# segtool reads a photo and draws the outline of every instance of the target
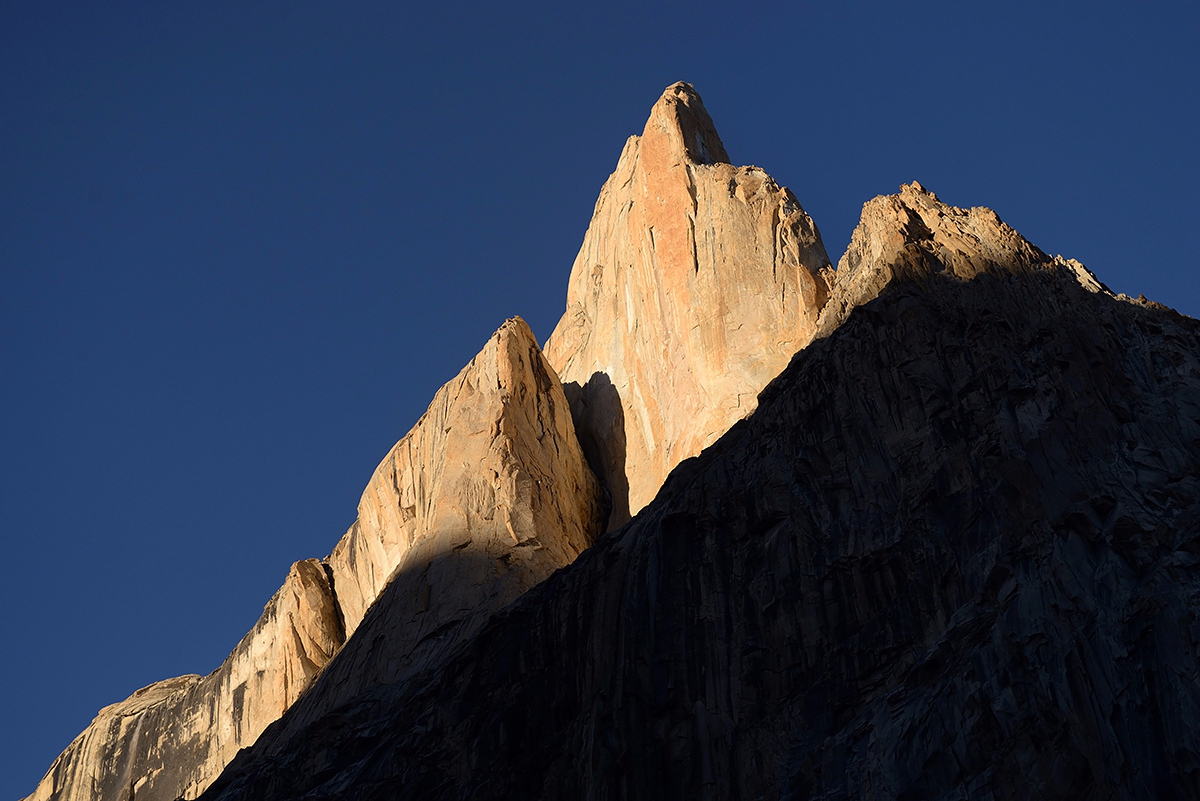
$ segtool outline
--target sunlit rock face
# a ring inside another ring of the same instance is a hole
[[[438,614],[420,615],[411,639],[414,643],[455,617],[468,612],[477,599],[472,590],[493,575],[508,589],[502,595],[509,598],[573,559],[593,541],[600,512],[598,484],[582,455],[560,382],[542,354],[527,324],[517,317],[500,328],[479,355],[437,393],[427,412],[378,466],[360,500],[358,519],[327,558],[348,636],[353,634],[393,573],[402,568],[425,567],[448,553],[459,554],[453,571],[464,571],[468,555],[480,563],[457,578],[440,567],[429,576],[428,602],[436,605]]]
[[[354,541],[377,542],[379,553],[397,553],[390,578],[341,651],[290,713],[265,733],[256,747],[258,753],[278,753],[313,726],[324,727],[344,718],[348,709],[372,705],[383,688],[403,686],[413,676],[440,664],[502,608],[575,559],[600,535],[604,519],[601,491],[579,448],[563,389],[523,320],[507,323],[458,377],[442,388],[426,415],[380,466],[363,496],[359,521],[330,557],[337,589],[352,581],[339,576],[355,569],[370,576],[377,568],[363,569],[373,550]],[[393,518],[399,509],[405,519]]]
[[[601,491],[579,448],[563,389],[524,320],[506,321],[472,362],[438,392],[426,413],[378,466],[359,503],[359,518],[326,560],[298,562],[254,629],[216,672],[206,677],[189,676],[158,683],[101,712],[89,728],[58,758],[31,798],[89,801],[196,798],[242,748],[250,745],[300,697],[320,672],[324,679],[318,701],[332,702],[377,683],[398,680],[471,633],[498,609],[571,561],[599,535],[604,519]],[[363,617],[391,579],[395,585],[385,614]],[[348,636],[365,626],[331,664],[327,664]]]
[[[241,748],[252,745],[266,726],[278,718],[297,698],[343,643],[344,632],[324,566],[316,559],[294,563],[283,586],[267,604],[258,622],[217,670],[203,678],[193,675],[162,681],[138,691],[127,700],[102,709],[88,728],[59,756],[31,797],[35,800],[80,801],[195,798],[214,779]]]
[[[460,649],[401,684],[382,686],[293,731],[288,741],[241,755],[205,799],[326,799],[997,798],[1194,798],[1200,795],[1200,386],[1200,323],[1159,306],[1112,295],[1079,264],[1046,257],[984,210],[954,209],[911,187],[869,204],[836,284],[846,292],[822,337],[809,344],[761,394],[757,410],[693,460],[681,464],[639,516],[508,607]]]
[[[814,225],[788,192],[755,167],[734,168],[693,88],[677,83],[655,105],[643,136],[631,138],[603,191],[569,283],[568,308],[542,354],[523,321],[507,321],[375,470],[351,527],[326,560],[297,563],[255,627],[216,673],[163,681],[104,711],[55,763],[33,798],[173,800],[464,798],[1198,798],[1200,784],[1200,324],[1156,304],[1113,295],[1078,262],[1047,256],[985,208],[952,208],[915,183],[869,202],[835,273]]]
[[[734,167],[698,94],[686,83],[670,86],[653,108],[642,135],[628,139],[615,171],[603,187],[590,225],[570,275],[566,312],[546,344],[546,355],[564,381],[584,448],[613,499],[609,529],[621,525],[653,498],[668,473],[682,460],[695,455],[754,409],[758,393],[812,337],[828,290],[820,272],[830,264],[816,226],[788,189],[780,187],[759,167]]]
[[[964,209],[947,205],[916,182],[901,187],[899,194],[877,197],[864,205],[860,222],[853,233],[849,247],[839,262],[833,289],[817,325],[822,334],[828,334],[844,321],[854,307],[877,297],[893,282],[921,282],[938,275],[967,280],[982,274],[1011,275],[1043,270],[1056,262],[1002,221],[992,209],[980,207]],[[1080,275],[1091,275],[1076,262],[1071,262]]]
[[[310,705],[294,713],[298,719],[318,713],[377,684],[392,684],[447,651],[502,607],[575,558],[594,542],[604,521],[600,487],[580,451],[563,389],[523,319],[509,320],[460,374],[440,390],[425,415],[378,467],[360,502],[358,521],[329,557],[334,587],[353,635],[312,692]],[[387,604],[377,601],[389,580]]]

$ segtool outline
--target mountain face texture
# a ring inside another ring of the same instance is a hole
[[[217,671],[203,678],[193,675],[162,681],[140,690],[124,701],[101,709],[94,721],[57,759],[29,799],[73,800],[195,797],[216,778],[241,747],[251,745],[267,725],[278,718],[291,705],[343,643],[344,631],[324,565],[314,558],[293,564],[283,585],[266,606],[261,617]]]
[[[793,196],[757,167],[734,167],[697,92],[685,83],[670,86],[653,108],[642,136],[628,139],[615,171],[601,190],[594,215],[570,275],[566,312],[546,344],[546,355],[566,385],[580,438],[594,468],[611,493],[610,530],[622,524],[652,499],[671,470],[684,459],[694,456],[754,409],[758,393],[813,336],[828,289],[821,270],[832,271],[818,229]]]
[[[363,620],[364,612],[392,576],[406,594],[389,618],[376,624],[322,674],[331,689],[320,698],[333,699],[376,681],[392,680],[423,664],[427,654],[464,638],[491,614],[573,559],[596,539],[604,522],[601,491],[579,448],[562,386],[542,355],[528,326],[520,318],[507,321],[466,368],[438,392],[428,411],[378,466],[359,503],[359,519],[326,559],[297,562],[258,623],[217,671],[207,677],[189,676],[158,683],[105,710],[57,760],[30,799],[195,799],[242,748],[250,745],[293,704]],[[384,659],[376,647],[383,637],[391,648]]]
[[[916,182],[901,187],[899,195],[878,197],[865,204],[860,221],[852,235],[850,246],[839,262],[833,294],[821,312],[817,330],[826,336],[842,323],[854,307],[877,297],[893,282],[918,282],[940,274],[968,280],[982,274],[1024,274],[1045,268],[1052,260],[999,219],[995,212],[986,208],[959,209],[942,203]],[[1083,284],[1098,290],[1100,286],[1078,262],[1068,263]]]
[[[675,83],[655,105],[642,136],[630,138],[603,191],[570,278],[566,311],[542,353],[524,321],[508,320],[379,465],[359,503],[358,518],[327,559],[298,562],[256,626],[216,673],[162,681],[105,710],[58,759],[32,799],[520,799],[1187,799],[1200,797],[1200,323],[1155,303],[1113,294],[1078,262],[1046,255],[985,208],[952,208],[915,182],[869,203],[835,272],[814,224],[789,192],[756,167],[733,167],[694,88]]]
[[[426,415],[382,463],[363,496],[357,527],[339,543],[329,561],[340,600],[343,571],[370,564],[371,549],[400,551],[389,582],[379,583],[391,601],[372,605],[340,653],[292,710],[292,716],[265,735],[262,749],[379,686],[393,685],[423,668],[437,665],[444,654],[482,626],[492,615],[559,569],[573,562],[602,533],[602,493],[579,448],[561,384],[545,360],[528,326],[519,319],[506,322],[472,363],[441,390]]]
[[[580,450],[561,383],[544,358],[528,325],[517,317],[500,328],[477,357],[437,393],[428,411],[378,466],[360,500],[358,518],[327,559],[348,635],[353,635],[367,611],[397,569],[412,573],[428,570],[428,589],[409,612],[418,623],[410,635],[414,643],[481,604],[475,588],[490,587],[507,601],[573,559],[593,542],[602,519],[600,489]],[[451,552],[479,558],[474,569],[455,575],[437,560]],[[436,613],[428,612],[426,596],[438,605]]]
[[[698,457],[682,463],[640,515],[504,610],[463,647],[405,683],[375,688],[303,728],[272,752],[244,751],[204,799],[357,798],[823,798],[1196,798],[1200,789],[1200,323],[1167,310],[1112,295],[1077,264],[1047,257],[986,211],[952,209],[915,186],[868,204],[846,262],[848,287],[880,287],[878,297],[847,290],[853,309],[829,335],[810,344],[760,396],[757,410]],[[375,608],[382,614],[394,600],[389,587]]]

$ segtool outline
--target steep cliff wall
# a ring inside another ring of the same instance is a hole
[[[475,619],[514,597],[587,546],[597,514],[594,480],[587,466],[574,459],[581,445],[608,488],[609,528],[616,528],[651,499],[672,468],[710,443],[753,409],[757,393],[813,335],[825,298],[828,261],[816,227],[791,194],[756,167],[733,167],[698,95],[687,84],[675,84],[655,104],[642,136],[631,138],[602,194],[570,279],[568,309],[548,344],[549,367],[540,356],[525,359],[526,375],[508,375],[509,363],[483,378],[472,365],[438,394],[426,415],[378,467],[359,504],[359,516],[326,561],[341,627],[304,676],[282,662],[264,669],[294,675],[297,694],[346,637],[352,637],[380,592],[397,571],[424,576],[421,600],[388,624],[391,649],[384,672],[361,667],[362,653],[338,664],[358,664],[369,676],[395,676],[422,660],[397,653],[408,643],[431,653],[471,628]],[[187,704],[214,705],[211,727],[230,736],[171,726],[160,709],[163,730],[145,736],[161,741],[176,765],[154,785],[191,795],[294,700],[259,699],[254,684],[213,685],[205,679],[176,714],[190,716]],[[68,797],[91,776],[128,762],[130,776],[147,776],[159,769],[130,756],[126,735],[93,725],[83,737],[93,750],[64,754],[38,790],[39,797]],[[524,416],[513,430],[489,439],[498,397],[483,388],[495,377],[531,392],[536,412],[506,406],[503,413]],[[532,337],[521,322],[501,330],[501,349],[522,350],[511,338]],[[543,451],[526,447],[525,431],[555,428]],[[562,372],[574,422],[559,414],[556,368]],[[235,723],[244,703],[257,710],[252,726]],[[337,682],[353,691],[359,685],[344,666]],[[496,548],[495,531],[505,532],[513,547]],[[235,692],[238,697],[213,700],[211,693]],[[497,558],[510,573],[494,576]]]
[[[315,559],[294,563],[285,582],[264,609],[261,618],[218,669],[204,678],[195,675],[166,680],[142,689],[126,700],[102,709],[87,729],[58,757],[30,799],[68,801],[193,798],[215,778],[240,749],[253,743],[266,726],[285,712],[343,643],[344,632],[324,566]]]
[[[855,294],[840,324],[804,350],[760,396],[758,410],[697,458],[681,465],[638,517],[509,607],[450,659],[402,684],[377,687],[293,733],[288,743],[241,755],[205,799],[382,798],[1195,798],[1200,788],[1200,324],[1173,312],[1111,295],[1077,264],[1046,257],[982,210],[951,209],[914,187],[868,205],[847,274],[881,292]],[[946,228],[912,225],[924,205],[949,221]],[[882,206],[898,212],[887,225],[871,213]],[[386,591],[377,605],[380,615],[394,602]]]
[[[198,796],[238,752],[256,741],[266,726],[290,708],[324,668],[331,677],[321,699],[357,691],[372,682],[396,679],[478,627],[492,613],[577,556],[598,535],[604,519],[600,489],[579,448],[562,388],[523,320],[506,321],[472,362],[438,392],[428,411],[378,466],[359,503],[359,518],[325,561],[298,561],[256,625],[218,670],[206,677],[188,676],[157,683],[104,710],[55,762],[30,799],[65,801],[171,801]],[[397,578],[391,615],[327,666],[392,576]],[[382,660],[376,648],[383,636],[393,650]]]
[[[757,167],[734,167],[696,91],[685,83],[670,86],[653,108],[642,135],[628,139],[615,171],[601,190],[594,215],[570,275],[566,312],[546,344],[546,356],[567,386],[579,434],[593,466],[612,494],[611,529],[625,522],[654,497],[669,472],[682,460],[695,455],[755,408],[757,394],[813,336],[827,290],[821,271],[830,265],[817,228],[793,196]]]
[[[574,559],[595,541],[603,523],[600,487],[584,459],[573,430],[570,411],[561,386],[524,321],[514,320],[502,327],[474,361],[441,390],[425,416],[381,464],[363,496],[358,524],[339,544],[330,560],[339,600],[344,586],[369,587],[363,576],[378,576],[391,564],[390,583],[378,585],[391,601],[379,608],[373,595],[363,599],[368,610],[349,641],[290,715],[283,736],[320,718],[344,702],[400,682],[421,668],[436,664],[501,608]],[[279,737],[273,728],[262,747],[270,748]],[[381,568],[373,555],[391,554]]]
[[[347,635],[351,636],[392,575],[401,568],[428,564],[448,552],[479,552],[490,561],[499,559],[519,573],[504,580],[526,587],[570,561],[593,541],[601,514],[598,486],[580,451],[562,386],[523,319],[515,318],[501,327],[478,356],[437,393],[427,412],[378,466],[360,500],[358,518],[328,558],[338,601],[345,616]],[[462,576],[464,584],[447,576],[431,580],[441,593],[431,596],[444,610],[470,608],[478,599],[469,593],[495,569],[489,567],[477,578]],[[426,616],[416,639],[446,622],[439,617]]]

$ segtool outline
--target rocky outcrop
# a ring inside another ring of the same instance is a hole
[[[359,518],[325,561],[298,561],[256,625],[219,669],[207,677],[191,676],[160,682],[101,712],[87,730],[57,759],[31,799],[141,801],[197,797],[241,749],[255,743],[265,728],[293,706],[319,673],[325,677],[320,702],[359,692],[372,683],[398,680],[477,628],[491,614],[576,557],[599,533],[604,520],[600,489],[579,448],[562,387],[523,320],[506,321],[475,359],[438,392],[427,412],[378,466],[359,503]],[[363,617],[390,580],[395,600],[386,617]],[[327,665],[347,637],[363,625],[366,630]]]
[[[525,322],[517,318],[506,323],[468,366],[439,392],[427,413],[379,466],[360,502],[359,520],[329,559],[339,600],[347,586],[365,597],[358,605],[347,605],[347,628],[357,631],[307,695],[293,710],[282,736],[349,699],[401,681],[418,669],[436,663],[500,609],[573,560],[596,540],[603,522],[602,493],[580,450],[563,390]],[[367,594],[376,576],[391,575],[378,585],[388,602]],[[262,747],[267,749],[281,734],[271,731]],[[356,609],[368,608],[359,624]]]
[[[194,675],[162,681],[137,691],[129,699],[102,709],[88,728],[60,755],[29,799],[67,801],[194,798],[210,784],[240,749],[252,744],[267,725],[280,718],[342,644],[344,632],[324,566],[316,559],[294,563],[284,584],[268,603],[253,630],[248,633],[218,669],[204,678]]]
[[[821,335],[827,335],[843,322],[854,307],[878,297],[894,282],[923,282],[938,275],[967,281],[981,274],[1002,275],[1023,274],[1048,268],[1056,262],[1006,224],[991,209],[981,207],[962,209],[943,204],[934,194],[915,182],[901,187],[898,195],[880,196],[866,203],[849,245],[839,262],[829,299],[822,310],[817,327]],[[1099,285],[1078,262],[1070,262],[1071,269],[1100,289]]]
[[[681,464],[642,514],[510,606],[449,658],[399,684],[375,687],[294,731],[288,742],[244,753],[205,799],[562,798],[1195,798],[1200,789],[1200,323],[1110,294],[1077,264],[1045,258],[983,212],[950,209],[914,187],[867,208],[895,210],[896,227],[864,219],[846,277],[880,289],[850,295],[840,324],[803,350],[759,398],[758,409],[697,458]],[[934,229],[920,212],[923,203],[949,223]]]
[[[322,714],[330,700],[351,697],[370,681],[397,681],[469,633],[487,616],[575,557],[596,535],[598,485],[580,455],[579,441],[607,483],[610,528],[625,521],[651,498],[674,465],[698,452],[754,407],[756,393],[813,334],[827,289],[821,273],[829,264],[816,227],[789,192],[756,167],[733,168],[699,96],[687,84],[675,84],[656,103],[642,136],[631,138],[601,196],[571,277],[568,310],[550,342],[549,358],[563,370],[572,413],[557,378],[522,321],[507,323],[480,356],[438,394],[426,415],[377,468],[359,503],[359,516],[321,567],[334,613],[300,624],[332,627],[310,660],[297,669],[281,645],[257,645],[256,678],[196,679],[183,694],[181,678],[138,693],[138,708],[154,712],[153,733],[122,712],[125,729],[96,724],[61,758],[38,789],[39,797],[66,797],[110,786],[95,775],[133,776],[141,798],[191,796],[298,697],[345,639],[353,636],[388,582],[402,575],[402,596],[372,628],[371,642],[387,641],[385,650],[358,643],[334,664],[320,701],[292,718]],[[283,696],[257,686],[276,677],[290,689]],[[135,747],[144,733],[158,750],[142,757]]]
[[[600,513],[598,484],[581,453],[561,384],[541,352],[526,322],[516,317],[500,328],[479,355],[437,393],[427,412],[376,469],[360,501],[357,520],[327,558],[348,635],[353,634],[374,601],[397,570],[430,570],[424,604],[437,606],[437,615],[410,610],[423,621],[412,633],[414,643],[480,601],[473,593],[493,574],[502,575],[506,598],[568,563],[593,541]],[[480,568],[456,578],[431,564],[449,552],[480,557]]]
[[[615,171],[602,188],[589,229],[570,275],[566,312],[546,344],[546,355],[564,381],[585,452],[613,498],[609,529],[621,525],[653,498],[669,472],[682,460],[695,455],[755,408],[757,394],[813,336],[827,290],[821,271],[830,265],[817,228],[793,196],[757,167],[733,167],[699,95],[686,83],[670,86],[653,108],[642,136],[628,139]]]

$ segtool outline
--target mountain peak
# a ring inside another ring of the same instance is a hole
[[[756,166],[733,166],[695,88],[681,81],[666,88],[604,186],[570,275],[566,310],[542,352],[524,319],[508,318],[378,465],[360,499],[357,518],[326,559],[297,561],[257,624],[216,672],[161,681],[104,710],[55,762],[29,801],[430,797],[844,797],[860,786],[886,797],[1194,796],[1197,757],[1197,559],[1200,543],[1200,325],[1149,301],[1112,294],[1081,263],[1045,254],[986,207],[955,208],[915,181],[868,202],[835,272],[816,226],[792,193]]]
[[[669,163],[715,164],[731,162],[712,120],[704,106],[701,97],[692,85],[684,82],[677,82],[666,88],[653,107],[642,136],[642,151],[670,153]]]
[[[1056,268],[1056,262],[1001,220],[994,210],[984,207],[959,208],[942,202],[936,195],[916,181],[901,186],[897,194],[879,196],[867,202],[847,249],[839,262],[830,301],[823,310],[819,329],[824,336],[843,322],[852,309],[877,297],[890,285],[898,281],[923,281],[938,274],[967,281],[981,274],[1019,274]]]
[[[810,341],[828,291],[821,273],[830,263],[816,226],[791,193],[758,167],[733,167],[698,93],[685,82],[670,85],[652,108],[642,136],[629,138],[615,171],[604,186],[571,273],[566,312],[546,344],[546,356],[564,383],[584,450],[613,499],[609,528],[621,525],[654,497],[668,473],[684,459],[694,456],[755,407],[757,394],[785,365],[795,351]]]
[[[359,516],[326,559],[297,561],[257,624],[219,668],[207,677],[186,676],[157,683],[104,710],[56,761],[28,801],[117,801],[134,797],[149,801],[196,797],[300,697],[337,699],[373,681],[385,684],[399,682],[434,654],[466,638],[496,611],[575,558],[595,540],[603,520],[601,491],[578,444],[564,391],[525,320],[514,316],[503,323],[473,360],[436,393],[427,411],[378,465],[359,501]],[[319,691],[311,685],[321,675],[334,687]],[[327,711],[310,705],[292,718]],[[379,600],[390,587],[389,602]]]

